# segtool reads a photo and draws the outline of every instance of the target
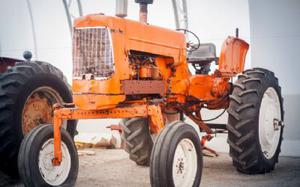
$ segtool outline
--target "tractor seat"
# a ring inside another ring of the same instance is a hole
[[[210,63],[215,61],[217,65],[218,63],[218,57],[216,57],[216,48],[214,44],[210,43],[204,43],[200,45],[200,46],[197,50],[188,53],[188,63],[202,65],[210,64]]]

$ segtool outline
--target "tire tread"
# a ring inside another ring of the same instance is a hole
[[[230,155],[233,161],[233,165],[237,168],[238,171],[249,174],[264,173],[272,171],[279,155],[283,128],[280,137],[280,141],[276,152],[273,159],[267,161],[260,150],[260,146],[258,140],[258,115],[261,99],[265,89],[271,86],[275,88],[281,101],[281,108],[283,101],[281,95],[281,89],[278,84],[278,80],[272,72],[262,68],[256,68],[244,71],[243,75],[240,75],[233,87],[232,93],[230,96],[230,103],[227,111],[229,115],[227,127],[228,131],[228,137],[227,141],[230,147]],[[283,107],[282,110],[282,121],[283,119]]]

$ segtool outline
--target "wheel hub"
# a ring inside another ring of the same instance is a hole
[[[39,170],[44,180],[49,184],[54,186],[58,186],[65,182],[69,174],[71,167],[71,157],[67,147],[65,143],[63,141],[61,145],[62,147],[62,155],[63,155],[61,164],[58,166],[53,166],[52,161],[52,160],[54,156],[54,139],[50,139],[44,143],[39,153],[38,163],[39,167]]]
[[[56,102],[62,103],[61,99],[59,95],[56,91],[49,87],[40,87],[32,92],[28,97],[28,98],[23,108],[22,117],[22,130],[24,135],[28,134],[29,131],[40,124],[48,124],[52,123],[53,115],[53,104],[58,103]]]
[[[183,158],[179,158],[177,161],[176,168],[177,168],[176,173],[179,174],[183,174],[184,172],[184,168],[185,170],[184,165]]]
[[[174,185],[176,186],[185,187],[192,186],[193,181],[196,176],[197,168],[197,155],[195,147],[191,140],[187,139],[182,139],[177,146],[174,156],[173,163],[173,177]]]
[[[262,151],[267,159],[271,159],[274,155],[275,154],[280,140],[280,136],[282,128],[281,115],[281,104],[277,93],[275,89],[271,87],[269,87],[265,92],[263,96],[260,108],[259,119],[259,140]]]

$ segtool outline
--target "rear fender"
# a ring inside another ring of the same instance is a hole
[[[22,62],[22,60],[15,59],[11,58],[4,57],[0,57],[0,73],[4,73],[7,69],[9,67],[15,66],[15,63],[18,62]]]
[[[219,63],[219,70],[222,74],[222,76],[229,77],[235,76],[237,74],[243,72],[245,63],[246,56],[249,48],[249,44],[243,40],[242,40],[238,38],[232,37],[229,36],[225,41],[223,44],[220,56]]]

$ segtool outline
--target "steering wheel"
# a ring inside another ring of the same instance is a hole
[[[193,32],[186,29],[177,29],[177,31],[183,31],[185,35],[187,33],[188,33],[195,37],[197,41],[198,42],[194,43],[190,40],[187,42],[187,51],[190,52],[196,51],[200,46],[200,40],[198,36]]]

